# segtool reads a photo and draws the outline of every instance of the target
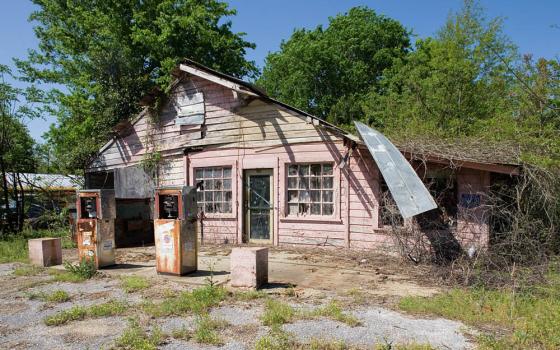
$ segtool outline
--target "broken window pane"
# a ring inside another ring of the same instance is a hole
[[[289,215],[297,215],[298,213],[298,204],[289,204]]]
[[[299,214],[302,215],[309,215],[310,213],[310,208],[309,204],[305,204],[301,203],[299,205]]]
[[[312,164],[310,167],[311,175],[314,176],[320,176],[321,174],[321,164]]]
[[[307,178],[299,178],[299,188],[302,189],[308,189],[309,187],[309,178],[305,177]]]
[[[226,191],[227,190],[231,189],[231,179],[224,179],[223,182],[223,187]]]
[[[310,188],[313,189],[320,189],[321,187],[321,178],[319,177],[314,177],[310,178]]]
[[[311,215],[321,215],[321,205],[319,204],[311,204]]]
[[[309,165],[299,165],[299,175],[301,176],[305,176],[309,175]]]
[[[291,177],[289,178],[288,179],[288,189],[297,189],[298,187],[298,178],[296,177]]]
[[[298,191],[288,191],[288,202],[294,203],[293,202],[297,203],[298,201]]]
[[[310,196],[309,191],[299,191],[299,203],[304,202],[306,203],[310,201]]]
[[[288,169],[288,173],[290,176],[294,176],[298,175],[298,165],[289,165]]]
[[[311,202],[318,203],[322,202],[321,201],[321,191],[310,191]]]

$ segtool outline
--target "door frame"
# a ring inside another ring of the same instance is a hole
[[[254,243],[271,245],[274,241],[274,227],[275,229],[274,221],[275,215],[274,213],[275,209],[274,202],[275,204],[274,177],[274,168],[259,168],[257,169],[243,169],[242,188],[242,197],[243,213],[242,217],[243,237],[243,243]],[[269,239],[250,239],[250,213],[248,208],[249,192],[249,187],[248,185],[249,177],[253,175],[269,175],[270,187],[270,203],[271,203],[269,223]]]

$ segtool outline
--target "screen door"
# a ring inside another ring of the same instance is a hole
[[[249,242],[271,242],[272,237],[273,217],[273,204],[272,169],[259,169],[257,170],[245,170],[245,207],[246,211],[245,220],[245,233],[248,238]]]

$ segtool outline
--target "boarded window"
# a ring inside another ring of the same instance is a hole
[[[202,185],[197,192],[197,199],[199,210],[205,213],[232,213],[232,167],[208,167],[206,168],[195,168],[195,174],[196,182]]]
[[[292,164],[288,165],[287,180],[287,195],[288,215],[297,216],[305,216],[309,215],[318,216],[332,216],[334,213],[334,182],[333,163],[313,163],[309,164]]]

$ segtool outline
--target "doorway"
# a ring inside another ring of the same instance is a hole
[[[273,189],[273,173],[272,169],[253,169],[244,171],[244,231],[245,241],[252,243],[263,243],[267,244],[272,243],[273,221],[273,200],[274,196]]]

